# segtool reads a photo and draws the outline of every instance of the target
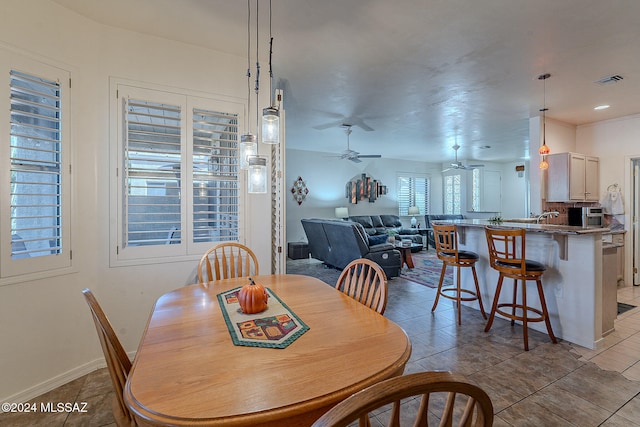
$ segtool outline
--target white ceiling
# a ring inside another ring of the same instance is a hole
[[[346,149],[346,137],[340,123],[363,124],[374,130],[370,131],[355,126],[351,138],[351,148],[364,154],[381,154],[385,157],[439,162],[453,160],[452,146],[457,138],[460,158],[490,161],[514,160],[528,157],[528,120],[543,107],[543,82],[536,77],[544,72],[552,75],[546,82],[547,116],[570,124],[583,124],[640,112],[640,0],[272,0],[273,65],[275,86],[284,89],[288,147],[336,153]],[[236,0],[52,0],[57,3],[101,23],[228,52],[247,57],[247,2]],[[268,68],[268,1],[260,0],[262,75],[266,77]],[[612,85],[597,85],[594,81],[614,73],[625,79]],[[593,106],[610,103],[608,110],[594,111]],[[268,81],[264,77],[260,88],[267,91]]]

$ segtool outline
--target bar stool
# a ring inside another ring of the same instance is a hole
[[[438,257],[443,263],[435,301],[431,310],[432,312],[436,309],[440,296],[453,300],[457,302],[457,316],[458,324],[461,324],[461,302],[478,300],[480,310],[484,318],[487,319],[483,305],[476,272],[475,265],[479,258],[478,254],[474,252],[461,250],[458,249],[457,234],[457,229],[456,225],[445,225],[433,224],[433,229],[436,253]],[[461,267],[470,267],[472,271],[476,290],[475,292],[466,289],[462,289],[460,285],[460,271]],[[443,288],[443,282],[447,266],[457,267],[457,282],[455,286],[447,287]],[[464,293],[471,296],[463,296]]]
[[[510,324],[514,325],[515,320],[521,321],[523,325],[524,345],[525,351],[528,351],[528,323],[544,321],[551,341],[555,344],[557,340],[553,333],[542,286],[541,277],[546,269],[544,265],[538,262],[526,259],[525,249],[526,245],[526,233],[524,229],[504,229],[485,227],[486,237],[489,251],[491,267],[499,272],[499,278],[488,322],[485,328],[485,333],[490,330],[496,313],[512,320]],[[527,305],[526,281],[536,281],[538,295],[541,306],[541,310]],[[505,277],[514,279],[513,299],[511,303],[498,303]],[[518,280],[522,280],[521,303],[517,303]],[[500,308],[512,308],[510,313]],[[528,316],[530,312],[538,315],[533,317]],[[521,310],[521,315],[516,314],[516,309]]]

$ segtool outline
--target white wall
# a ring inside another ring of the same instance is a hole
[[[73,201],[77,209],[73,224],[73,246],[75,273],[43,280],[0,286],[0,370],[3,376],[0,386],[0,401],[22,401],[94,369],[104,362],[95,329],[81,291],[85,287],[92,288],[111,321],[126,350],[132,353],[136,349],[150,311],[158,295],[190,282],[198,259],[186,262],[115,268],[109,268],[109,227],[114,223],[109,217],[109,148],[112,141],[109,126],[109,77],[113,76],[243,99],[246,95],[245,60],[205,49],[130,32],[97,24],[46,0],[3,0],[0,4],[0,47],[49,58],[72,72],[72,134],[76,155],[74,162],[76,190]],[[269,215],[268,196],[251,196],[248,202],[247,241],[259,256],[261,265],[269,266],[270,235],[258,223]]]
[[[388,214],[397,214],[397,173],[404,172],[428,174],[431,179],[432,212],[442,212],[442,182],[440,176],[440,165],[384,158],[376,159],[363,159],[362,163],[355,163],[350,161],[327,157],[327,153],[287,149],[286,176],[288,189],[300,175],[306,183],[309,193],[302,204],[298,205],[290,194],[286,194],[287,226],[287,241],[307,241],[306,236],[300,222],[304,218],[328,218],[335,219],[335,207],[348,207],[350,215]],[[388,188],[388,194],[380,197],[374,202],[362,201],[356,204],[349,204],[345,196],[345,186],[348,181],[365,173],[379,181]],[[409,226],[410,217],[401,218],[405,225]],[[420,223],[424,222],[424,218],[417,218]]]
[[[309,194],[300,206],[294,201],[290,194],[286,194],[287,242],[308,240],[299,221],[304,218],[324,218],[335,219],[334,208],[339,207],[348,207],[350,215],[389,214],[397,214],[397,195],[396,180],[399,172],[422,173],[428,175],[431,180],[431,213],[439,214],[443,213],[443,190],[442,171],[447,165],[385,158],[365,160],[360,164],[328,157],[326,153],[287,149],[286,176],[288,189],[300,175],[309,189]],[[486,163],[486,169],[501,171],[502,187],[495,191],[502,191],[502,216],[511,218],[527,216],[527,190],[528,182],[527,175],[521,178],[517,177],[515,166],[525,162]],[[355,204],[349,204],[344,194],[347,181],[358,176],[364,173],[388,186],[389,192],[372,203],[365,201]],[[482,213],[471,213],[464,210],[463,215],[472,218],[485,218],[494,214]],[[466,198],[464,194],[467,184],[467,172],[463,171],[463,196],[462,205],[466,210]],[[401,218],[405,226],[409,226],[410,217]],[[422,216],[417,218],[420,223],[425,223]]]
[[[624,194],[630,190],[629,181],[631,177],[626,175],[625,168],[628,158],[640,158],[640,114],[579,126],[577,130],[577,144],[579,152],[600,157],[600,193],[604,194],[610,184],[618,183]],[[625,197],[625,212],[629,211],[628,197]]]

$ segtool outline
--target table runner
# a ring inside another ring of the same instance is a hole
[[[269,288],[266,288],[269,298],[267,310],[254,314],[246,314],[241,311],[237,296],[241,287],[217,294],[219,304],[234,345],[285,349],[310,328]]]

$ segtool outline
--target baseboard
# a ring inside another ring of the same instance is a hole
[[[101,357],[92,361],[79,366],[61,374],[42,382],[10,396],[0,398],[0,402],[27,402],[41,395],[101,368],[106,368],[106,363],[104,357]],[[136,351],[127,353],[132,361]]]

